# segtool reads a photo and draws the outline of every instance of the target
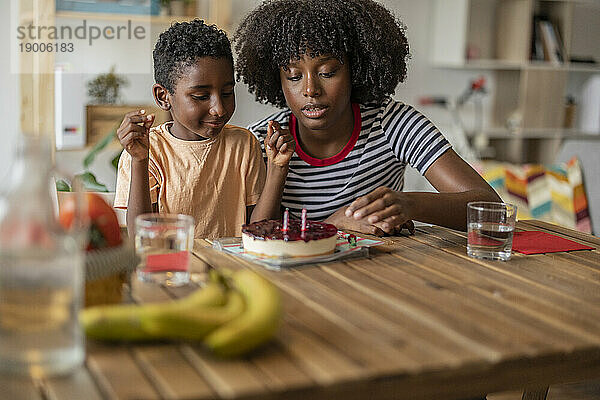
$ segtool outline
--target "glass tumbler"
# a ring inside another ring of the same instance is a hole
[[[194,220],[191,216],[179,214],[164,214],[151,213],[139,215],[136,219],[136,225],[135,244],[136,252],[140,259],[137,269],[138,279],[145,282],[151,282],[168,286],[181,286],[187,284],[190,278],[189,265],[194,242]]]
[[[496,202],[470,202],[467,206],[467,223],[468,229],[467,254],[472,257],[483,259],[501,260],[506,261],[510,259],[512,251],[513,234],[515,227],[517,206],[511,204]]]

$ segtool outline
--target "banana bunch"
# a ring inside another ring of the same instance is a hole
[[[251,350],[272,338],[278,329],[282,314],[281,298],[278,289],[270,282],[250,270],[245,269],[235,272],[231,277],[233,284],[242,295],[246,303],[245,311],[208,334],[204,339],[204,343],[213,353],[223,357],[233,357],[241,355]]]
[[[175,301],[142,305],[122,305],[100,306],[84,309],[80,315],[80,321],[87,336],[96,339],[117,341],[121,340],[140,341],[167,339],[196,341],[201,340],[214,354],[224,357],[232,357],[241,355],[269,340],[276,332],[280,322],[282,312],[280,295],[277,288],[270,282],[256,273],[249,270],[239,270],[226,276],[213,274],[213,279],[203,288],[198,290],[186,297]]]

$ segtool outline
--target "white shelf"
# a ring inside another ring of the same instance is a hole
[[[600,131],[596,134],[588,134],[575,129],[530,128],[512,132],[506,128],[498,127],[484,129],[484,134],[491,139],[552,139],[575,140],[600,140]],[[473,133],[469,133],[469,136],[473,136]]]
[[[540,0],[538,1],[545,2],[552,2],[569,3],[587,5],[595,5],[595,6],[599,5],[598,1],[596,0]]]
[[[555,71],[575,72],[590,73],[600,73],[600,65],[581,63],[570,63],[556,64],[548,62],[536,61],[521,63],[523,62],[516,62],[496,60],[485,60],[470,60],[462,64],[440,63],[433,65],[438,68],[476,70],[513,70],[517,71],[525,69],[529,69]]]
[[[455,69],[482,70],[519,70],[523,68],[523,64],[519,62],[515,62],[494,60],[486,60],[482,59],[480,60],[470,60],[463,63],[443,63],[438,62],[434,64],[434,67],[440,68]]]
[[[570,63],[568,67],[568,71],[573,72],[583,72],[596,73],[600,73],[600,65],[589,64],[583,63]]]
[[[90,19],[97,20],[122,21],[147,22],[157,24],[163,24],[168,25],[174,22],[190,21],[196,18],[195,16],[163,16],[143,14],[129,14],[107,13],[93,13],[85,12],[63,11],[56,11],[56,18],[77,19]]]

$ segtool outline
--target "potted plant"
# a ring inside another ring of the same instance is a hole
[[[115,66],[113,65],[108,73],[104,74],[100,74],[95,78],[87,83],[88,95],[92,100],[92,104],[114,104],[118,102],[120,97],[120,91],[121,87],[129,85],[127,79],[115,73]]]

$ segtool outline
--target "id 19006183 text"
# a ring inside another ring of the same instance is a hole
[[[74,51],[74,44],[71,42],[64,42],[60,43],[56,42],[44,42],[40,43],[36,42],[31,43],[19,43],[19,48],[20,52],[32,53],[45,52],[66,53],[70,53]]]

